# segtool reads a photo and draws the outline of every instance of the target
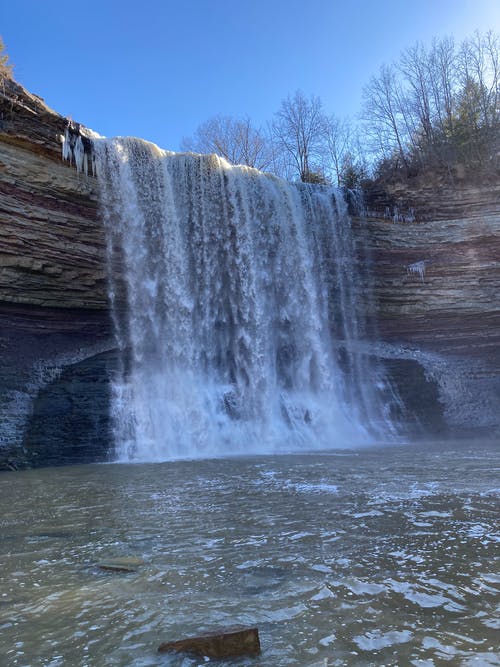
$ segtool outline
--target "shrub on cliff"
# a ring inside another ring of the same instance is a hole
[[[4,78],[12,78],[13,74],[13,65],[9,61],[9,57],[5,51],[5,46],[2,38],[0,36],[0,80]]]

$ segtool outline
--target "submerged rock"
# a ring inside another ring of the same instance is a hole
[[[97,563],[98,568],[105,571],[124,572],[136,572],[138,567],[144,564],[144,561],[136,557],[129,556],[127,557],[120,557],[107,559]]]
[[[200,636],[161,644],[158,649],[159,653],[174,652],[183,652],[195,654],[202,657],[217,658],[223,658],[260,655],[261,650],[259,637],[257,628],[227,628]]]

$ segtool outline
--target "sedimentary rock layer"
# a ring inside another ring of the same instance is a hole
[[[25,121],[21,135],[18,113],[8,112],[3,104],[2,112],[5,118],[0,134],[0,302],[64,308],[88,308],[105,310],[107,306],[104,233],[97,214],[97,183],[95,178],[77,172],[75,168],[61,160],[60,127],[62,119],[55,114],[34,115],[38,122],[33,125],[32,113]],[[53,134],[42,143],[50,126]]]
[[[426,380],[435,380],[443,406],[445,422],[459,432],[474,432],[489,436],[500,427],[500,186],[490,185],[483,188],[465,186],[436,190],[415,191],[398,189],[397,196],[375,192],[367,197],[368,217],[356,222],[363,233],[372,268],[372,308],[377,339],[382,347],[381,354],[390,357],[391,373],[408,401],[409,360],[417,361],[424,369]],[[415,385],[412,401],[415,405],[426,390],[420,379]]]
[[[500,188],[489,187],[487,191],[465,188],[442,194],[434,193],[430,206],[436,209],[442,196],[444,210],[453,210],[454,218],[442,218],[443,212],[436,216],[437,220],[406,222],[399,220],[369,217],[359,224],[366,225],[368,245],[373,267],[373,290],[376,321],[380,338],[389,341],[403,341],[434,350],[458,354],[491,355],[491,360],[497,363],[500,343]],[[422,209],[424,218],[428,209]],[[420,209],[414,209],[417,215]]]
[[[105,364],[101,355],[113,347],[106,283],[105,238],[98,214],[98,187],[96,178],[79,173],[71,163],[61,161],[61,139],[70,122],[48,108],[42,101],[13,82],[5,81],[0,96],[0,342],[2,362],[0,380],[0,466],[10,467],[103,459],[107,455],[109,444],[107,409],[107,373],[113,363],[107,358]],[[46,395],[51,395],[51,409]]]

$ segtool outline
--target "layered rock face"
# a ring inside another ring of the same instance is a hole
[[[106,457],[109,445],[107,407],[108,383],[107,376],[113,364],[113,342],[107,298],[104,231],[98,219],[97,180],[76,171],[74,165],[61,161],[61,140],[69,121],[50,110],[41,100],[13,82],[5,81],[0,92],[0,343],[2,363],[0,378],[0,467],[14,467],[39,464],[101,460]]]
[[[107,292],[106,241],[98,210],[98,180],[61,160],[61,138],[68,129],[73,138],[79,136],[79,129],[15,83],[5,81],[0,96],[0,469],[106,460],[111,445],[109,412],[110,381],[117,364]],[[366,197],[367,215],[352,222],[358,233],[360,263],[368,268],[363,292],[373,324],[368,352],[382,358],[389,383],[398,397],[399,413],[395,415],[411,434],[438,436],[450,434],[492,435],[500,430],[500,186],[410,190],[406,184],[390,192],[373,190]],[[89,149],[83,138],[83,150]]]
[[[393,192],[373,191],[366,194],[367,216],[357,224],[364,228],[368,253],[372,266],[372,305],[381,355],[387,358],[388,367],[404,401],[413,405],[425,403],[426,393],[436,391],[441,405],[443,431],[490,436],[500,429],[500,184],[481,187],[463,186],[412,190],[406,186],[395,187]],[[425,432],[431,421],[436,428],[436,415],[425,409],[419,416]]]

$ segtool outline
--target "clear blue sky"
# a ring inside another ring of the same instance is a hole
[[[0,0],[0,31],[15,69],[16,78],[27,88],[43,97],[51,107],[106,136],[131,135],[143,137],[171,150],[178,149],[183,136],[191,136],[200,123],[218,113],[236,116],[249,115],[257,126],[269,120],[283,98],[297,89],[320,96],[327,111],[341,115],[355,115],[360,109],[362,88],[382,63],[396,60],[401,50],[419,40],[427,43],[435,36],[453,35],[458,41],[475,30],[500,29],[500,0],[237,0],[84,0],[74,3],[55,0]]]

